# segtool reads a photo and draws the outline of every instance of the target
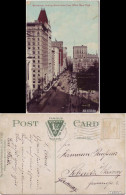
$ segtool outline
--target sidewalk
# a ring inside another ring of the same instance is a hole
[[[41,99],[39,103],[41,106],[41,108],[44,108],[45,105],[53,92],[52,87],[57,83],[59,79],[54,82],[53,83],[48,89],[45,93],[44,91],[44,94],[41,95]]]

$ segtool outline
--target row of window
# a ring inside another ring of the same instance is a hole
[[[34,51],[31,53],[36,54],[38,54],[36,53],[40,54],[39,50],[38,52]],[[43,54],[45,51],[45,53],[49,50],[45,49],[47,50],[43,50]],[[47,53],[46,55],[48,55]]]
[[[38,65],[38,68],[40,68],[40,65]],[[35,65],[32,66],[35,67]]]
[[[35,77],[35,74],[33,74],[33,77]],[[37,75],[40,76],[40,74]]]
[[[35,52],[36,54],[40,54],[40,51],[37,52],[38,51],[33,51],[35,55]],[[39,56],[38,57],[39,59]]]
[[[28,45],[28,49],[32,49],[32,50],[36,49],[40,50],[38,49],[42,50],[43,49],[48,49],[48,44],[44,45],[44,44],[39,46],[42,46],[40,47],[36,47],[39,45],[34,45],[33,47],[30,45]],[[50,49],[51,51],[51,46]]]
[[[34,38],[27,38],[28,41],[34,41],[38,40],[39,42],[40,38],[36,37]]]
[[[40,79],[39,81],[38,79],[38,83],[41,83]],[[34,80],[33,83],[36,83]]]
[[[37,48],[39,51],[39,46],[38,48],[36,47],[28,47],[28,49],[36,50]]]
[[[39,31],[33,30],[35,31],[27,31],[28,33],[34,36],[35,35],[41,35],[42,31],[41,30]]]
[[[34,42],[30,43],[32,42],[28,42],[28,46],[33,45],[39,45],[40,42],[35,42],[37,43]],[[40,45],[41,45],[41,44],[40,43]]]
[[[34,51],[31,53],[36,54],[36,52]]]
[[[37,62],[37,61],[33,60],[33,63]],[[40,60],[39,61],[38,59],[38,63],[40,63]],[[40,58],[40,56],[37,57]]]
[[[97,61],[97,59],[87,59],[87,61],[94,62],[92,61]],[[74,58],[77,60],[78,62],[78,58]]]
[[[35,72],[35,70],[32,71]],[[40,70],[37,71],[40,72]]]
[[[59,47],[63,47],[63,45],[62,44],[52,43],[53,46],[56,47],[54,46]]]
[[[27,26],[28,29],[32,31],[30,32],[34,32],[34,30],[38,30],[43,28],[42,27],[41,25],[36,25],[34,26]]]
[[[33,65],[33,68],[36,68],[36,65]],[[39,64],[38,67],[39,68],[40,68]]]
[[[84,54],[80,55],[81,54],[76,54],[76,56],[81,57],[86,56]]]
[[[79,54],[84,53],[88,53],[86,51],[82,50],[78,51],[77,49],[76,53],[81,53]]]
[[[40,47],[36,48],[38,47],[28,47],[28,49],[38,49],[39,51]]]

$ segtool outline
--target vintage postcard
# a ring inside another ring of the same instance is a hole
[[[99,84],[100,61],[100,32],[99,28],[100,20],[100,0],[77,1],[73,0],[71,1],[26,1],[26,109],[28,113],[97,113],[100,111],[99,102],[99,90],[100,82]]]
[[[0,117],[0,194],[9,194],[13,195],[18,194],[35,194],[42,195],[49,194],[47,195],[60,194],[82,194],[86,195],[107,194],[125,194],[125,118],[125,114],[81,114],[77,115],[73,114],[56,114],[48,114],[1,114]]]

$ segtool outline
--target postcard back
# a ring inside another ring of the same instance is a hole
[[[0,193],[3,194],[77,194],[110,194],[115,192],[119,194],[125,194],[125,114],[55,114],[1,114],[0,117]]]

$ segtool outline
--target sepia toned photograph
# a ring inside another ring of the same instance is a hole
[[[99,81],[100,63],[99,23],[100,21],[100,1],[26,1],[26,111],[29,113],[100,113],[100,108],[99,104],[100,94],[99,89],[100,85]]]

